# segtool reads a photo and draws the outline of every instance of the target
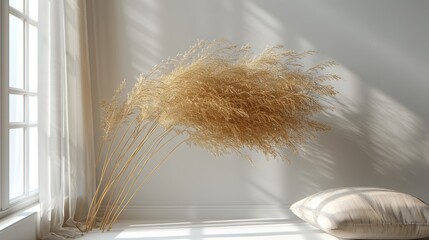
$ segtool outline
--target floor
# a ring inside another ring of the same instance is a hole
[[[150,240],[281,240],[285,239],[290,240],[338,240],[338,238],[332,236],[324,233],[317,229],[297,219],[242,219],[238,220],[208,221],[201,221],[185,222],[181,221],[161,222],[149,222],[143,223],[140,221],[120,221],[115,224],[111,231],[102,233],[96,230],[84,235],[80,240],[123,240],[128,239],[135,240],[139,239]]]

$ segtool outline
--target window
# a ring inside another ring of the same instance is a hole
[[[16,206],[30,204],[37,201],[38,185],[38,100],[37,92],[38,84],[38,0],[2,0],[0,9],[1,23],[0,29],[1,33],[1,89],[0,109],[1,115],[1,165],[0,192],[1,208],[3,212]]]

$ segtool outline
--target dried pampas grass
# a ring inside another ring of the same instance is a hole
[[[103,202],[108,206],[102,214],[100,226],[102,230],[109,230],[127,204],[141,186],[181,143],[185,142],[207,148],[217,155],[226,152],[239,152],[245,147],[257,150],[274,157],[281,155],[285,147],[295,151],[305,142],[313,138],[317,132],[327,130],[328,126],[313,119],[314,114],[323,111],[327,108],[324,100],[337,93],[332,86],[324,83],[327,80],[336,80],[340,78],[335,75],[322,73],[324,69],[333,66],[332,61],[306,69],[300,64],[301,60],[314,52],[296,53],[277,46],[268,49],[254,57],[249,46],[238,46],[226,41],[200,41],[187,52],[154,67],[149,73],[141,75],[126,99],[121,101],[119,97],[123,84],[115,94],[111,102],[104,104],[104,140],[97,162],[103,162],[100,179],[87,219],[87,230],[91,230],[96,224],[96,217],[100,212],[100,207]],[[178,135],[186,136],[184,141],[171,145],[167,145]],[[168,153],[155,160],[161,149],[167,146],[171,149]],[[157,162],[150,166],[151,161]],[[146,173],[144,168],[150,168]]]

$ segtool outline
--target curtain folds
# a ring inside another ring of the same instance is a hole
[[[85,219],[92,195],[95,189],[95,171],[93,137],[93,124],[91,104],[91,86],[89,74],[88,49],[86,33],[85,0],[40,0],[39,11],[39,66],[41,66],[39,73],[39,162],[39,195],[41,207],[39,229],[39,239],[59,239],[67,237],[73,237],[80,233],[79,226]]]

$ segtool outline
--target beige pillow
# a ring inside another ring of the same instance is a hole
[[[420,200],[410,195],[386,189],[370,188],[343,188],[339,189],[333,189],[317,193],[293,204],[290,208],[295,215],[326,232],[340,238],[353,239],[415,239],[429,236],[429,206]]]

